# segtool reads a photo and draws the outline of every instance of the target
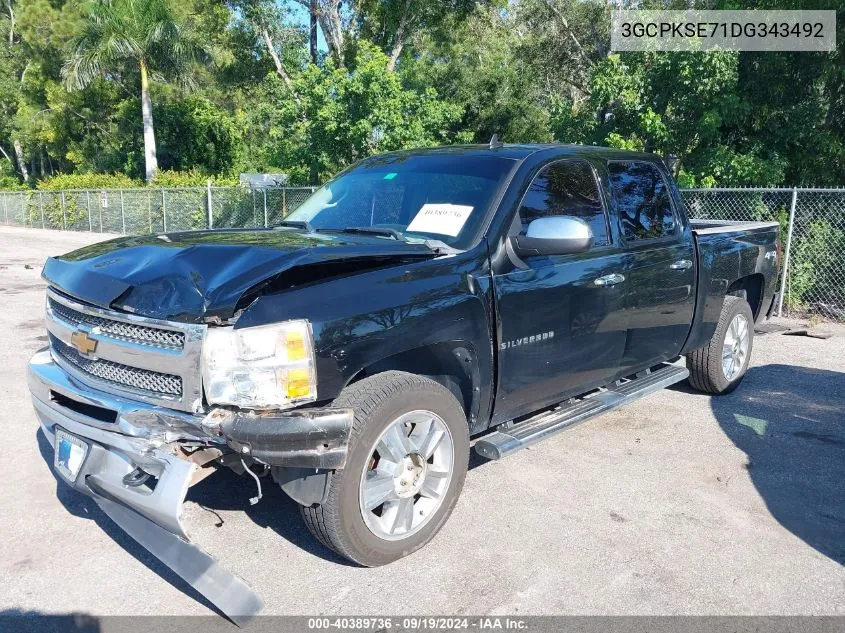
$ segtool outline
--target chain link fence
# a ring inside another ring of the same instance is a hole
[[[256,189],[237,187],[198,187],[190,188],[0,192],[0,221],[7,225],[107,233],[138,234],[214,228],[253,228],[273,226],[302,204],[315,191],[313,187],[279,187]],[[782,302],[779,313],[795,316],[809,314],[845,321],[845,189],[799,188],[715,188],[681,190],[691,218],[698,219],[741,221],[774,221],[780,224],[785,254],[781,280]]]
[[[293,187],[256,189],[240,187],[146,188],[109,190],[19,191],[0,192],[0,221],[7,225],[38,228],[125,234],[139,234],[216,228],[253,228],[273,226],[303,203],[316,188],[312,187]]]
[[[778,313],[793,316],[815,315],[845,321],[845,189],[807,188],[720,188],[682,190],[690,217],[696,219],[742,221],[773,221],[779,223],[784,253],[780,284],[782,304]]]

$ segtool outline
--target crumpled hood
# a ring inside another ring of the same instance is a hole
[[[232,318],[241,297],[256,286],[296,267],[346,260],[351,262],[374,258],[398,264],[408,260],[433,257],[435,253],[425,246],[370,236],[339,234],[318,234],[286,229],[260,229],[256,230],[204,231],[121,238],[91,245],[62,256],[48,258],[42,274],[49,283],[72,296],[103,308],[119,309],[153,318],[195,322]]]

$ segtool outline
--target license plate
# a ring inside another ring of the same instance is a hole
[[[56,470],[71,482],[75,481],[83,464],[89,448],[88,443],[73,435],[57,427],[56,434],[54,465]]]

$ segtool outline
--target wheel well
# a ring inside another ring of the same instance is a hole
[[[726,294],[731,295],[738,296],[746,299],[750,306],[755,320],[756,321],[759,315],[762,304],[764,280],[763,274],[756,273],[736,280],[730,285]]]
[[[437,382],[451,391],[464,410],[467,420],[471,422],[477,411],[477,401],[479,374],[475,353],[469,345],[459,342],[449,342],[436,344],[409,350],[399,353],[376,362],[359,371],[348,384],[352,384],[365,377],[391,370],[401,371],[424,376]]]

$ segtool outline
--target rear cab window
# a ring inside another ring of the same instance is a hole
[[[626,242],[663,239],[676,235],[678,224],[671,200],[670,189],[659,169],[654,164],[643,161],[610,161],[607,165],[610,185],[615,198],[623,236]]]

